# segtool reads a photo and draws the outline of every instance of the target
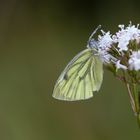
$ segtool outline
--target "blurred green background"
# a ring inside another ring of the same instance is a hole
[[[125,140],[140,139],[140,131],[130,106],[129,99],[124,85],[115,79],[110,72],[105,71],[103,85],[99,93],[93,98],[85,101],[71,102],[58,101],[52,98],[52,93],[55,82],[61,72],[66,65],[77,53],[85,48],[87,40],[91,32],[100,24],[101,24],[105,31],[109,30],[114,33],[118,28],[116,27],[121,23],[128,24],[130,20],[135,24],[140,23],[140,2],[137,0],[109,0],[104,1],[94,0],[45,0],[36,1],[38,0],[1,0],[0,3],[0,140],[83,140]]]

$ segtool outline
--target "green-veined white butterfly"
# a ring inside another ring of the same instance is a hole
[[[54,89],[53,93],[53,97],[57,99],[70,101],[81,100],[87,99],[92,97],[94,91],[98,91],[99,90],[102,83],[103,77],[103,64],[98,54],[97,49],[96,43],[92,37],[100,27],[99,25],[94,32],[93,32],[88,41],[87,49],[84,50],[75,56],[68,64],[64,70],[61,74],[56,83]]]

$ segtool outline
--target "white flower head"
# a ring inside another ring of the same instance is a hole
[[[106,32],[105,33],[102,29],[101,31],[103,35],[101,36],[100,34],[98,37],[99,44],[99,48],[105,49],[106,48],[110,47],[113,42],[113,40],[111,36],[110,31]]]
[[[128,60],[129,65],[129,69],[132,70],[137,70],[135,71],[140,70],[140,50],[138,51],[133,51],[131,56],[130,57],[129,62]]]
[[[117,34],[113,36],[114,40],[114,42],[118,43],[119,52],[120,51],[127,51],[128,49],[129,42],[135,40],[137,41],[137,38],[139,42],[140,38],[140,29],[138,29],[139,25],[138,23],[137,26],[133,25],[132,25],[131,21],[128,27],[123,26],[125,25],[121,25],[117,26],[121,29],[116,33]]]
[[[103,35],[99,35],[98,38],[98,51],[101,58],[104,63],[110,63],[110,60],[114,58],[111,54],[108,53],[109,48],[110,50],[111,45],[113,42],[113,40],[109,31],[107,32],[103,32],[105,31],[101,30],[102,34]]]
[[[98,40],[95,42],[98,44],[93,46],[97,46],[97,50],[100,57],[104,64],[112,64],[116,66],[116,69],[120,69],[127,70],[125,69],[136,70],[140,70],[140,50],[136,52],[135,53],[135,48],[139,49],[140,47],[136,45],[140,45],[140,32],[139,25],[138,23],[136,27],[134,24],[133,26],[131,22],[130,23],[129,25],[125,27],[124,25],[118,25],[119,29],[119,31],[115,33],[115,35],[110,34],[110,31],[106,32],[102,30],[101,31],[101,35],[98,36]],[[133,41],[131,45],[130,46],[130,42],[135,40],[136,41],[133,48]],[[132,55],[128,55],[131,54],[128,52],[132,52]],[[122,64],[128,64],[127,66]],[[120,61],[121,60],[123,61]],[[123,62],[124,61],[126,62]]]

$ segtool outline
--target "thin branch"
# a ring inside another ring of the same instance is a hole
[[[125,83],[125,84],[127,88],[128,94],[129,96],[132,109],[134,111],[135,115],[137,115],[136,112],[136,108],[135,103],[133,97],[131,93],[130,87],[128,83]]]

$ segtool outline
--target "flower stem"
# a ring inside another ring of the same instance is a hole
[[[137,121],[140,128],[140,112],[139,107],[140,109],[139,100],[139,94],[138,89],[136,84],[133,84],[133,91],[135,104],[136,109],[136,113]]]
[[[137,116],[137,121],[140,129],[140,113],[138,113]]]
[[[133,93],[135,104],[137,114],[138,112],[139,114],[139,99],[138,94],[137,85],[135,84],[133,84]]]
[[[124,75],[124,82],[127,88],[128,93],[130,100],[131,106],[135,116],[137,117],[137,122],[139,126],[140,129],[140,108],[139,95],[140,93],[138,91],[138,87],[139,85],[135,82],[134,75],[132,79],[131,77],[130,80],[131,82],[128,83],[126,79],[127,78],[128,78],[125,72],[123,73]]]
[[[131,91],[130,87],[128,83],[125,83],[127,88],[128,93],[130,100],[131,106],[134,113],[136,112],[135,102],[134,101]]]

